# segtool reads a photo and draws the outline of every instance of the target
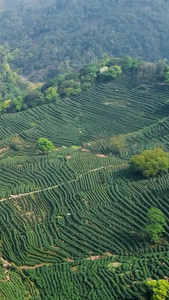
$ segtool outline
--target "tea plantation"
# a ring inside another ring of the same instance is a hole
[[[100,85],[67,100],[18,113],[1,115],[0,120],[0,232],[0,299],[9,300],[82,300],[151,299],[146,295],[145,280],[149,278],[158,279],[169,278],[169,171],[161,172],[158,176],[146,179],[130,170],[128,162],[131,156],[144,150],[160,147],[169,152],[169,107],[166,103],[169,98],[169,88],[164,85],[148,85],[143,90],[131,77],[123,78]],[[157,244],[152,244],[141,235],[147,221],[147,210],[153,206],[158,207],[163,213],[166,219],[165,233]],[[57,149],[46,156],[37,152],[36,143],[39,137],[45,137],[54,143]],[[124,144],[118,147],[118,152],[110,151],[105,143],[108,139],[120,135],[124,137]]]

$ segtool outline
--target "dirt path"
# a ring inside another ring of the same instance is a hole
[[[101,259],[107,257],[111,257],[109,256],[113,257],[111,256],[115,257],[115,255],[110,252],[106,252],[102,255],[97,255],[88,257],[87,260],[88,260],[92,261]]]
[[[3,267],[8,268],[6,267],[11,266],[11,264],[2,257],[0,257],[0,259],[1,259],[3,263]]]
[[[38,264],[34,266],[33,266],[24,265],[17,267],[22,270],[25,269],[35,269],[40,267],[47,266],[51,265],[53,263],[40,263],[42,264]]]
[[[23,269],[34,269],[44,266],[48,266],[52,264],[53,263],[48,263],[44,262],[42,263],[34,265],[36,266],[32,266],[26,265],[18,266],[18,269],[22,270]],[[10,263],[1,256],[0,259],[3,263],[3,267],[5,268],[5,275],[8,271],[8,267],[11,267],[11,263]],[[9,276],[7,274],[6,277],[8,279],[4,280],[5,279],[1,280],[0,279],[0,283],[2,281],[4,282],[10,280]]]
[[[7,276],[8,271],[8,267],[9,267],[12,265],[1,256],[0,259],[3,263],[3,267],[5,268],[6,279],[1,279],[0,282],[5,282],[10,280],[10,278],[8,274]]]
[[[100,170],[102,169],[106,169],[112,167],[113,170],[113,168],[122,167],[128,167],[128,164],[120,164],[118,165],[113,165],[101,166],[101,167],[90,170],[87,172],[81,174],[75,179],[69,181],[63,182],[59,184],[45,188],[29,192],[21,194],[14,195],[10,195],[10,197],[6,198],[0,199],[0,202],[6,201],[10,199],[14,199],[22,197],[33,194],[38,193],[49,190],[54,189],[66,184],[75,182],[77,181],[85,175],[89,173],[95,172]]]

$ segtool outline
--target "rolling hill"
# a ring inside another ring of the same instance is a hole
[[[167,102],[169,95],[169,86],[162,84],[148,83],[144,86],[139,84],[131,74],[99,84],[69,99],[11,114],[0,115],[0,175],[1,179],[0,192],[0,249],[1,253],[0,276],[0,298],[6,300],[40,299],[47,300],[70,300],[149,299],[144,282],[149,278],[157,279],[169,276],[168,252],[169,248],[169,230],[168,217],[169,205],[168,188],[169,172],[162,172],[156,177],[146,179],[130,170],[128,164],[129,158],[145,149],[162,148],[169,152],[169,108]],[[153,245],[141,235],[147,220],[147,211],[152,206],[159,207],[167,219],[166,231],[159,243]],[[42,136],[52,140],[57,149],[47,155],[39,154],[36,149],[36,141]],[[111,148],[108,142],[111,138]]]

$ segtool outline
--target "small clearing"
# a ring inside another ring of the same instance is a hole
[[[34,269],[45,266],[49,266],[53,263],[40,263],[42,264],[38,264],[34,266],[23,265],[18,267],[18,268],[22,270],[23,269]]]
[[[10,265],[12,264],[7,261],[2,257],[0,259],[1,259],[3,263],[3,267],[7,268],[8,266],[12,266]]]
[[[2,148],[0,149],[0,153],[5,151],[9,150],[9,147],[5,147],[7,148]]]
[[[68,155],[65,157],[69,160],[73,157],[69,155]]]
[[[90,150],[86,148],[81,148],[80,150],[83,152],[90,152]]]
[[[78,267],[76,266],[75,266],[71,268],[73,272],[77,272],[78,271]]]
[[[69,258],[65,258],[65,261],[70,262],[74,262],[74,259]]]
[[[112,262],[114,263],[109,263],[108,265],[108,269],[112,271],[114,271],[116,267],[117,269],[119,267],[123,264],[119,262]]]
[[[113,267],[117,267],[121,266],[122,263],[118,262],[114,262],[113,264],[112,262]]]
[[[88,257],[87,260],[91,260],[92,261],[104,258],[109,256],[113,256],[113,254],[109,252],[105,252],[103,255],[99,255],[93,256]]]
[[[101,154],[96,154],[96,156],[102,158],[106,158],[108,156]]]

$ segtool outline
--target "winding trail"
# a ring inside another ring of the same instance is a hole
[[[2,202],[13,199],[19,198],[33,194],[38,193],[49,190],[57,188],[63,185],[71,183],[76,182],[85,175],[89,173],[90,173],[101,170],[101,169],[105,169],[110,168],[115,169],[119,167],[124,167],[124,168],[128,167],[128,166],[127,162],[126,164],[120,164],[116,165],[114,164],[112,165],[102,166],[98,168],[92,169],[86,172],[81,174],[75,179],[69,181],[63,182],[59,184],[45,188],[37,190],[35,190],[30,192],[14,195],[9,195],[11,196],[6,198],[0,199],[0,202]]]
[[[20,270],[27,269],[25,270],[30,269],[34,269],[45,266],[49,266],[53,264],[51,263],[41,263],[34,266],[24,265],[18,267]]]

